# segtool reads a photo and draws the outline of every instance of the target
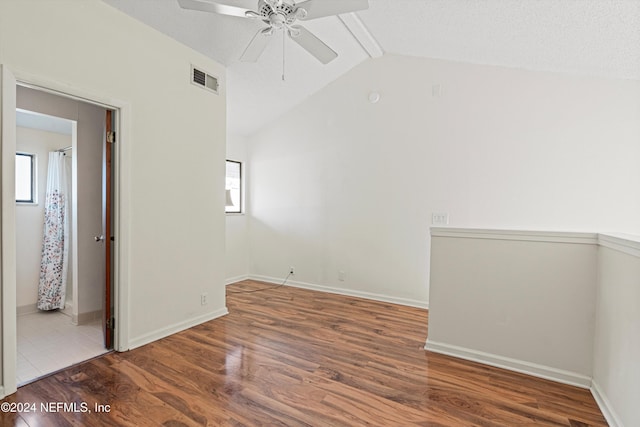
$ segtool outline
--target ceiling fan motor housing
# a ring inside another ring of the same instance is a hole
[[[295,21],[297,17],[295,13],[295,5],[282,1],[281,2],[273,1],[273,6],[262,0],[260,0],[258,7],[258,12],[264,22],[277,28],[281,28],[286,25],[290,25]]]

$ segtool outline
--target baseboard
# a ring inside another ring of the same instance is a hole
[[[179,322],[143,335],[139,337],[129,340],[128,347],[130,350],[158,340],[206,322],[223,316],[229,313],[225,306],[222,309],[189,319],[185,321]]]
[[[549,380],[582,388],[589,389],[592,382],[590,377],[580,374],[520,360],[497,355],[453,345],[432,341],[427,339],[425,350],[460,358],[463,359],[513,371]]]
[[[249,279],[249,275],[239,275],[241,276],[230,277],[232,278],[227,278],[225,281],[225,285],[229,285],[238,282],[243,281]]]
[[[622,423],[613,408],[611,404],[606,395],[598,385],[596,381],[592,380],[591,388],[590,389],[593,396],[596,402],[610,427],[624,427]]]
[[[17,307],[16,309],[16,313],[18,316],[23,315],[30,314],[38,312],[37,305],[35,302],[34,304],[30,304],[22,306]]]
[[[73,305],[71,302],[67,301],[66,300],[64,309],[61,310],[61,312],[69,317],[73,318]]]
[[[95,320],[101,319],[103,314],[103,310],[101,309],[90,312],[80,313],[77,315],[72,315],[72,321],[74,324],[81,325],[89,323]]]
[[[72,324],[80,325],[88,323],[97,319],[102,319],[102,310],[98,310],[90,312],[82,313],[75,315],[72,312],[72,308],[69,304],[65,304],[65,308],[59,311],[62,313],[72,318]],[[17,316],[36,313],[40,310],[37,309],[37,304],[31,304],[17,307],[16,312]]]
[[[395,297],[390,296],[342,288],[338,288],[301,282],[293,280],[287,280],[286,285],[288,286],[324,292],[367,299],[376,301],[396,304],[419,308],[428,309],[428,302]],[[259,275],[250,275],[248,279],[277,284],[281,284],[285,279]]]

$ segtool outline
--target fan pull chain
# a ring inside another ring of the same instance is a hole
[[[286,30],[284,27],[282,31],[283,33],[283,44],[282,69],[282,80],[284,83],[285,79],[285,48],[286,34]]]

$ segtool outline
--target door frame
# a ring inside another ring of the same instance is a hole
[[[14,84],[12,105],[4,105],[6,94],[2,94],[0,110],[5,117],[5,108],[14,110],[13,131],[0,131],[0,150],[3,175],[1,180],[2,186],[0,245],[2,252],[0,259],[1,278],[2,320],[2,383],[0,387],[0,399],[17,391],[16,376],[17,339],[16,308],[16,261],[15,238],[16,232],[15,209],[15,176],[11,174],[15,167],[15,156],[9,155],[11,151],[15,151],[15,86],[20,85],[60,96],[93,104],[113,111],[115,119],[114,129],[117,135],[117,141],[114,148],[113,191],[114,248],[113,267],[113,282],[115,327],[113,344],[116,351],[125,351],[129,349],[129,297],[130,271],[129,266],[130,230],[129,223],[126,219],[130,217],[130,161],[129,136],[131,132],[130,106],[128,102],[103,94],[56,81],[46,77],[38,76],[0,64],[0,83],[3,87]],[[2,123],[4,129],[12,123]],[[3,141],[5,134],[9,140]]]

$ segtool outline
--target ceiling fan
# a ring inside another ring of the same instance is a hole
[[[240,60],[246,62],[256,62],[266,47],[276,30],[284,30],[289,37],[322,63],[327,64],[338,56],[329,46],[301,25],[297,25],[296,21],[306,21],[323,17],[347,13],[368,8],[368,0],[304,0],[296,3],[295,0],[239,0],[223,2],[214,0],[177,0],[181,8],[253,19],[261,19],[267,26],[257,32],[241,56]]]

